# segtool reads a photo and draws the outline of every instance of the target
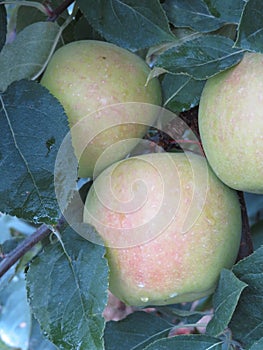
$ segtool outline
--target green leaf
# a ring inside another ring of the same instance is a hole
[[[253,254],[242,260],[234,266],[233,271],[239,279],[248,285],[242,294],[230,324],[230,329],[232,330],[234,339],[238,340],[246,347],[251,346],[262,338],[263,330],[263,246],[254,252]]]
[[[219,18],[223,21],[229,23],[234,23],[238,24],[239,23],[243,8],[246,2],[246,0],[230,0],[232,1],[226,0],[204,0],[206,3],[211,13],[215,16]]]
[[[215,17],[209,10],[205,2],[202,0],[191,1],[191,2],[183,0],[166,0],[164,4],[164,8],[171,23],[176,27],[187,27],[197,31],[207,33],[215,30],[221,27],[225,22],[220,18]]]
[[[20,275],[16,275],[0,294],[0,303],[1,307],[0,312],[0,338],[2,342],[11,347],[18,348],[22,350],[28,350],[28,342],[31,326],[31,318],[30,309],[27,300],[26,293],[25,282],[23,274]]]
[[[196,80],[186,75],[172,74],[165,74],[165,75],[162,81],[162,89],[163,93],[164,107],[174,112],[180,112],[194,107],[198,105],[205,81]]]
[[[157,339],[163,338],[168,336],[168,334],[172,327],[173,326],[161,318],[151,314],[142,311],[138,311],[130,315],[124,319],[120,321],[111,321],[106,324],[105,335],[105,348],[108,350],[120,350],[124,349],[129,350],[138,350],[143,349],[149,344]]]
[[[54,223],[60,215],[55,193],[53,174],[57,152],[64,137],[68,132],[68,123],[62,107],[54,97],[43,87],[37,83],[29,81],[21,81],[12,84],[4,94],[0,95],[0,167],[1,174],[0,185],[0,200],[1,206],[0,210],[11,215],[15,215],[29,221],[38,223],[43,222]]]
[[[246,4],[242,15],[238,30],[238,35],[236,43],[236,46],[245,49],[255,51],[263,52],[263,29],[262,25],[263,19],[263,2],[260,0],[249,0]]]
[[[5,45],[0,54],[0,64],[1,68],[0,73],[0,90],[4,91],[12,82],[26,78],[32,78],[41,71],[47,60],[54,43],[55,39],[59,33],[59,26],[54,23],[48,22],[38,22],[27,27],[18,34],[14,42]]]
[[[6,9],[4,5],[0,5],[0,52],[6,41],[7,27],[7,16]]]
[[[93,244],[83,238],[68,227],[64,232],[62,237],[63,245],[59,242],[46,246],[41,254],[34,260],[30,266],[26,277],[27,281],[28,295],[33,312],[41,327],[48,337],[59,349],[68,350],[104,349],[103,341],[102,337],[105,323],[102,313],[107,302],[108,274],[107,263],[104,257],[105,247]]]
[[[47,20],[47,15],[46,15],[37,8],[36,7],[26,6],[19,6],[17,12],[16,31],[19,32],[25,28],[26,27],[34,23]],[[52,7],[53,10],[58,6],[61,4],[61,0],[51,0],[48,4],[48,5]],[[38,2],[44,5],[47,4],[46,0],[26,0],[32,2]]]
[[[169,28],[168,21],[162,8],[158,0],[130,0],[76,0],[79,7],[95,30],[99,32],[106,40],[125,48],[135,51],[136,50],[149,47],[160,43],[175,40]]]
[[[210,349],[217,350],[222,350],[222,340],[205,335],[180,335],[182,336],[177,336],[166,339],[161,339],[154,342],[150,345],[145,348],[145,350],[201,350],[206,350]]]
[[[221,273],[219,282],[215,293],[213,297],[214,311],[214,315],[212,319],[207,326],[206,333],[212,336],[219,336],[227,327],[231,319],[236,307],[238,301],[242,292],[247,285],[243,282],[238,279],[230,270],[223,269]]]
[[[213,35],[206,35],[188,41],[178,46],[169,49],[160,55],[157,59],[156,66],[164,69],[169,72],[176,74],[185,74],[199,80],[204,80],[238,63],[243,58],[243,50],[233,48],[233,41],[226,37]]]

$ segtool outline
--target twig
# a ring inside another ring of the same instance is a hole
[[[39,242],[50,235],[53,231],[51,227],[49,227],[45,224],[42,224],[35,232],[24,240],[13,250],[5,256],[5,257],[0,264],[0,278],[27,252]],[[63,229],[66,224],[66,222],[63,216],[58,220],[58,222],[55,228],[55,229],[59,231],[63,230]]]
[[[65,0],[55,9],[51,12],[50,17],[49,16],[48,21],[54,22],[59,16],[61,14],[76,0]]]
[[[20,258],[33,247],[39,242],[43,239],[49,236],[49,235],[52,231],[49,227],[44,224],[42,224],[33,234],[28,237],[23,241],[13,250],[5,256],[4,260],[0,263],[0,277],[2,277]]]
[[[249,221],[247,213],[246,205],[244,197],[244,193],[240,191],[238,191],[238,195],[241,208],[242,222],[242,233],[239,251],[238,255],[237,260],[238,261],[246,257],[252,253],[253,253],[253,243],[251,238]]]

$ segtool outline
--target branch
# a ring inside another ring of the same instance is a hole
[[[0,264],[0,277],[2,277],[20,258],[33,247],[40,241],[45,238],[49,236],[49,235],[53,231],[49,228],[44,224],[43,224],[31,235],[28,237],[17,246],[14,250],[7,254],[3,260]]]
[[[242,222],[242,232],[240,246],[238,255],[237,260],[238,261],[244,258],[253,253],[253,245],[250,232],[250,228],[249,221],[247,213],[246,205],[244,197],[244,193],[240,191],[237,191],[241,208]]]
[[[55,9],[50,11],[50,15],[48,19],[48,21],[54,22],[60,15],[61,14],[73,3],[74,3],[75,0],[65,0]]]
[[[16,248],[6,255],[0,264],[0,278],[27,252],[39,242],[45,238],[46,238],[53,232],[51,228],[44,224],[42,224],[35,232],[20,243]],[[63,229],[66,224],[66,222],[63,216],[58,220],[58,222],[55,228],[55,229],[59,231]]]

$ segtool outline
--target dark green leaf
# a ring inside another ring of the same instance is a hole
[[[250,0],[246,2],[239,26],[238,33],[238,37],[236,42],[236,46],[249,50],[263,52],[263,25],[262,27],[263,19],[263,2],[260,0]]]
[[[174,112],[180,112],[195,107],[199,102],[201,93],[204,87],[205,81],[196,80],[186,75],[172,74],[166,74],[162,82],[163,98],[164,102],[164,106]]]
[[[225,22],[220,18],[215,17],[209,10],[206,4],[203,0],[192,1],[178,0],[166,0],[163,6],[171,23],[176,27],[188,27],[193,29],[199,32],[203,32],[205,33],[213,31],[221,27]]]
[[[238,24],[239,23],[243,8],[246,2],[246,0],[230,0],[232,1],[226,0],[204,0],[206,3],[210,11],[214,16],[220,18],[222,22],[223,21],[229,23],[234,23]]]
[[[55,40],[59,32],[59,26],[54,23],[48,22],[38,22],[27,27],[17,35],[15,41],[10,44],[5,45],[0,54],[0,90],[4,91],[12,82],[26,78],[31,78],[40,72],[47,60]]]
[[[48,15],[46,15],[38,9],[34,7],[28,6],[19,6],[17,13],[16,30],[18,33],[26,27],[34,23],[46,20]],[[58,6],[61,4],[61,0],[49,0],[48,4],[53,10]],[[47,4],[46,0],[28,0],[26,1],[31,1],[38,2],[43,4]]]
[[[102,337],[105,323],[102,313],[107,302],[108,274],[107,264],[104,255],[104,247],[93,244],[83,238],[68,227],[64,232],[62,237],[63,245],[59,242],[46,246],[42,254],[37,257],[30,266],[27,275],[27,281],[28,295],[33,312],[42,329],[53,343],[60,349],[67,350],[84,350],[89,349],[96,350],[100,350],[104,349],[103,341]]]
[[[7,27],[7,16],[6,9],[4,5],[0,5],[0,52],[6,41]]]
[[[59,210],[54,190],[54,166],[58,150],[62,141],[68,130],[67,119],[61,106],[55,98],[41,85],[31,81],[21,81],[12,84],[4,94],[0,95],[0,168],[1,172],[0,189],[0,195],[1,211],[23,218],[28,221],[53,223],[59,216]]]
[[[130,315],[126,318],[122,320],[117,322],[113,321],[107,323],[105,333],[105,348],[108,350],[140,350],[144,349],[147,345],[156,340],[167,336],[172,327],[173,326],[161,318],[145,312],[140,311],[134,313]]]
[[[222,340],[205,335],[180,335],[182,336],[177,336],[166,339],[161,339],[154,342],[150,345],[145,348],[145,350],[206,350],[210,349],[217,350],[222,350]]]
[[[249,347],[262,338],[263,330],[263,247],[261,247],[248,257],[242,260],[234,266],[233,271],[239,279],[248,285],[242,294],[237,307],[230,324],[230,329],[232,330],[234,339],[240,341],[245,347]]]
[[[140,49],[149,47],[163,42],[175,40],[169,28],[168,21],[162,8],[158,0],[130,0],[77,0],[78,5],[94,29],[100,33],[107,40],[120,46],[134,51]]]
[[[233,48],[233,41],[223,36],[207,35],[185,42],[181,45],[169,49],[159,56],[155,65],[175,74],[186,74],[198,80],[204,80],[238,63],[242,58],[243,54],[243,50]]]
[[[240,297],[241,293],[246,286],[246,284],[238,279],[230,270],[223,269],[221,273],[219,283],[213,298],[214,310],[214,315],[212,319],[209,323],[207,327],[207,334],[214,336],[219,336],[227,327],[231,319],[236,307],[238,301]]]

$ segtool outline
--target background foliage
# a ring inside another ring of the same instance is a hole
[[[263,52],[263,2],[259,0],[197,0],[193,1],[175,0],[158,1],[136,0],[75,0],[68,11],[60,8],[59,16],[53,11],[63,4],[63,0],[53,0],[48,6],[45,1],[1,1],[0,6],[0,186],[0,260],[43,223],[54,225],[60,216],[53,184],[54,165],[59,146],[68,131],[67,119],[61,105],[38,82],[51,56],[58,47],[69,42],[82,39],[106,40],[132,51],[144,58],[153,69],[151,74],[159,76],[162,85],[165,107],[177,113],[186,111],[198,105],[201,92],[206,79],[238,63],[242,58],[245,51]],[[99,349],[167,350],[234,349],[258,350],[263,348],[263,247],[263,196],[245,194],[255,251],[252,255],[237,263],[231,271],[223,270],[214,297],[194,303],[156,308],[152,313],[138,310],[122,320],[105,322],[102,313],[107,303],[108,269],[102,246],[97,246],[83,239],[68,227],[61,231],[61,238],[54,237],[40,242],[0,279],[0,349],[6,350]],[[197,324],[206,315],[212,316],[205,333],[200,331]],[[194,329],[191,335],[168,336],[181,329]]]

